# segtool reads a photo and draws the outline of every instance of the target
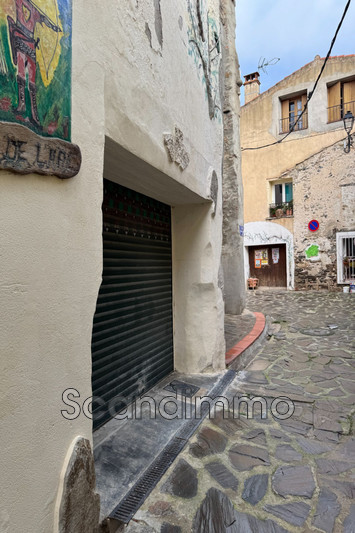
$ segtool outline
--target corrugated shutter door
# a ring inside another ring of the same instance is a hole
[[[103,226],[103,279],[98,298],[93,327],[92,346],[92,365],[93,411],[94,429],[101,425],[173,370],[172,268],[171,237],[171,210],[169,206],[104,179]]]

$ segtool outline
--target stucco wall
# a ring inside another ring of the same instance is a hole
[[[197,46],[189,41],[196,38],[202,52],[207,60],[207,8],[210,21],[210,41],[212,26],[220,36],[219,0],[202,1],[202,16],[204,23],[205,43],[199,37],[195,7],[197,2],[182,0],[166,0],[159,2],[148,0],[130,0],[126,2],[107,2],[105,6],[105,46],[102,51],[106,69],[105,90],[105,105],[106,135],[123,147],[205,199],[208,199],[210,166],[220,175],[222,147],[222,115],[220,107],[220,92],[219,79],[220,53],[212,63],[213,95],[216,101],[215,118],[210,120],[207,94]],[[184,143],[190,156],[190,163],[183,173],[177,165],[171,164],[163,142],[163,135],[173,133],[176,124],[184,134]],[[161,26],[162,40],[160,45],[156,31],[156,24]],[[155,6],[158,2],[160,6],[161,20]]]
[[[328,62],[315,93],[309,103],[308,112],[308,129],[294,132],[282,143],[259,150],[242,151],[242,169],[244,188],[244,210],[246,222],[268,218],[268,205],[270,201],[270,188],[271,182],[267,181],[278,177],[287,170],[340,139],[344,138],[345,134],[342,121],[328,124],[327,109],[327,84],[333,81],[355,75],[355,56],[347,56],[338,58],[331,58]],[[311,91],[324,61],[318,55],[313,61],[284,79],[252,101],[241,108],[241,142],[242,148],[257,147],[278,141],[282,137],[279,133],[279,122],[281,118],[281,103],[279,99],[303,90]]]
[[[0,286],[1,301],[0,310],[1,389],[0,526],[1,533],[24,531],[31,533],[47,533],[54,530],[54,510],[61,470],[69,447],[76,436],[81,435],[91,440],[91,421],[82,415],[73,422],[63,419],[60,410],[66,407],[61,402],[62,391],[70,387],[77,388],[83,400],[91,395],[91,326],[101,274],[101,214],[104,129],[104,70],[100,61],[102,18],[102,6],[92,2],[89,10],[85,0],[74,1],[73,22],[73,65],[72,140],[81,146],[83,162],[79,175],[69,180],[33,175],[21,176],[1,171],[0,241],[2,272]]]
[[[106,34],[107,42],[104,55],[106,72],[105,87],[105,117],[107,144],[115,143],[117,148],[111,149],[110,158],[105,158],[105,176],[115,181],[173,206],[173,248],[175,365],[177,369],[192,372],[200,371],[210,365],[220,369],[224,364],[223,309],[222,293],[218,283],[222,241],[222,186],[223,124],[221,104],[223,81],[220,76],[221,55],[217,50],[208,58],[208,49],[213,49],[213,30],[221,37],[219,0],[201,2],[204,40],[201,38],[195,2],[183,0],[158,2],[145,0],[120,3],[110,2],[105,11]],[[170,159],[163,141],[165,134],[174,134],[176,125],[183,134],[183,148],[190,159],[184,171]],[[211,64],[211,90],[214,102],[214,112],[212,117],[200,52],[206,62]],[[211,186],[213,173],[217,178],[217,206],[211,205]],[[131,154],[127,163],[123,156],[123,152]]]
[[[220,102],[219,57],[213,62],[211,90],[216,106],[213,119],[198,54],[189,41],[194,30],[185,0],[150,1],[90,3],[79,0],[73,2],[73,63],[72,140],[82,148],[83,162],[79,175],[67,181],[33,175],[23,177],[1,172],[0,243],[2,266],[0,322],[4,327],[0,340],[3,362],[1,377],[1,431],[2,437],[0,507],[0,530],[5,533],[24,530],[30,533],[47,533],[53,530],[55,506],[60,474],[69,448],[79,435],[91,440],[91,421],[82,415],[71,423],[60,416],[62,391],[70,387],[77,389],[83,400],[91,395],[91,331],[102,267],[101,209],[104,156],[105,151],[105,175],[173,206],[175,360],[179,370],[198,371],[210,365],[216,368],[224,367],[223,300],[218,281],[222,242],[222,185],[223,125]],[[184,171],[170,159],[164,143],[164,134],[173,134],[176,125],[183,133],[189,164]],[[218,0],[208,0],[209,16],[218,33],[220,29]],[[214,171],[217,177],[219,193],[214,203],[211,199],[211,182]]]
[[[353,150],[348,154],[344,153],[342,141],[320,152],[297,166],[288,175],[294,182],[295,224],[294,231],[295,253],[295,271],[296,287],[304,287],[306,282],[317,283],[324,288],[328,287],[328,283],[337,284],[337,278],[336,233],[342,231],[355,231],[355,151]],[[318,255],[307,259],[306,249],[312,245],[318,246]],[[314,219],[318,220],[320,227],[318,231],[313,233],[308,230],[308,223]]]

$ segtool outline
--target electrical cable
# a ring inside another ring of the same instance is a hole
[[[308,108],[308,104],[312,97],[323,73],[339,32],[351,3],[351,0],[348,0],[344,10],[343,14],[333,38],[328,52],[326,56],[322,66],[319,74],[316,80],[312,90],[308,94],[306,103],[303,110],[294,123],[287,134],[281,139],[277,141],[258,147],[252,147],[242,148],[241,151],[248,151],[257,150],[272,146],[279,144],[285,140],[294,130],[296,126]]]

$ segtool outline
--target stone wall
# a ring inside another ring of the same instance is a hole
[[[355,231],[355,149],[348,154],[344,153],[342,141],[330,147],[325,149],[296,166],[291,172],[287,173],[287,177],[292,178],[294,183],[294,209],[295,281],[296,288],[302,288],[313,285],[320,288],[327,288],[337,283],[336,233],[343,231]],[[318,220],[320,227],[318,231],[312,233],[308,228],[308,223],[314,219]]]
[[[240,88],[242,84],[240,75],[238,58],[235,47],[235,20],[234,15],[235,5],[234,0],[221,0],[221,16],[224,32],[223,61],[224,71],[224,103],[223,107],[224,123],[224,148],[223,171],[223,240],[222,257],[225,309],[227,314],[241,314],[245,305],[245,281],[243,267],[243,235],[244,231],[243,194],[243,186],[241,168],[240,133]]]

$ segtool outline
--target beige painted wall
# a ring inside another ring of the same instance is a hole
[[[279,177],[285,172],[314,154],[331,145],[338,140],[344,138],[345,134],[342,122],[327,124],[327,84],[333,81],[355,75],[355,56],[346,56],[341,58],[334,58],[329,60],[314,95],[310,101],[308,110],[309,124],[308,129],[293,133],[282,143],[259,150],[242,150],[242,167],[244,190],[245,222],[264,220],[268,217],[268,205],[270,201],[270,185],[268,180]],[[282,137],[279,133],[279,122],[281,118],[281,106],[280,99],[303,90],[310,91],[324,61],[318,57],[310,63],[284,79],[252,101],[241,108],[241,141],[242,149],[257,147],[277,141]]]
[[[91,331],[102,267],[101,210],[105,137],[113,142],[113,156],[104,170],[123,184],[173,205],[175,349],[176,365],[179,370],[198,371],[209,365],[218,368],[224,367],[223,301],[218,282],[222,240],[221,180],[223,127],[220,112],[211,121],[201,70],[194,54],[189,55],[188,32],[189,17],[185,0],[167,0],[161,3],[163,26],[163,47],[159,45],[155,31],[156,18],[152,2],[129,0],[124,2],[88,3],[83,0],[75,0],[73,8],[73,59],[72,140],[82,148],[83,164],[79,176],[67,181],[33,175],[22,177],[1,171],[0,242],[2,266],[0,322],[3,327],[0,342],[3,363],[0,390],[2,450],[0,461],[2,480],[0,491],[0,531],[6,533],[25,530],[29,533],[47,533],[53,530],[54,512],[60,474],[69,446],[78,435],[91,439],[91,422],[82,415],[72,423],[61,417],[61,393],[69,387],[78,389],[83,400],[91,395]],[[176,124],[183,132],[191,161],[184,173],[169,158],[163,143],[163,133],[173,133]],[[216,214],[212,217],[213,205],[209,199],[212,170],[218,176],[219,190]],[[219,1],[209,0],[210,14],[219,29]],[[129,164],[122,154],[128,154],[135,160],[136,167]],[[216,102],[219,98],[219,81],[217,75]],[[127,179],[124,164],[132,171]],[[146,22],[151,32],[151,47]]]
[[[78,0],[74,2],[73,24],[73,75],[72,140],[81,146],[83,158],[82,169],[77,177],[67,180],[36,175],[21,176],[1,171],[0,242],[2,272],[0,288],[0,322],[1,326],[0,347],[2,365],[0,385],[1,427],[1,444],[0,531],[4,533],[25,531],[29,533],[47,533],[53,531],[54,509],[61,469],[68,449],[73,439],[79,434],[91,440],[91,421],[82,415],[71,423],[61,416],[63,390],[70,387],[77,388],[83,400],[91,395],[91,326],[101,274],[101,216],[104,127],[104,70],[100,62],[100,36],[97,29],[102,29],[102,7],[94,2],[88,10],[85,0]]]

